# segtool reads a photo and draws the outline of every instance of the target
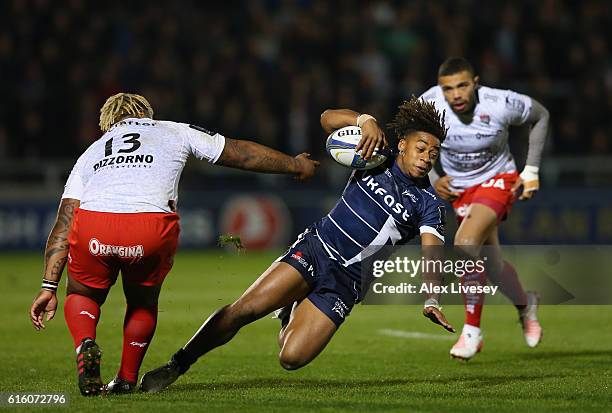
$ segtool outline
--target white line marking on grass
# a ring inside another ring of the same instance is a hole
[[[435,334],[431,334],[418,332],[408,331],[389,329],[382,329],[377,331],[379,334],[389,336],[402,338],[415,339],[433,340],[452,341],[456,340],[456,336],[448,336]]]

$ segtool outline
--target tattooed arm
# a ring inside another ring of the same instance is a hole
[[[309,154],[303,153],[295,157],[290,156],[268,147],[249,141],[226,138],[224,150],[215,164],[241,169],[253,171],[257,172],[289,174],[294,175],[297,180],[303,180],[308,179],[314,175],[314,170],[320,163],[309,159]]]
[[[66,198],[61,200],[55,224],[51,231],[46,244],[44,263],[44,278],[48,280],[59,282],[68,256],[68,235],[72,225],[74,210],[80,205],[80,201],[75,199]]]
[[[46,244],[44,259],[44,272],[43,279],[57,283],[60,281],[67,259],[69,250],[68,237],[70,229],[72,225],[74,210],[80,205],[80,201],[75,199],[66,198],[61,201],[55,223],[51,231]],[[57,299],[55,291],[51,291],[46,289],[41,289],[31,306],[30,311],[30,318],[35,329],[39,330],[46,327],[43,322],[45,312],[47,314],[46,320],[49,321],[54,317],[57,306]]]

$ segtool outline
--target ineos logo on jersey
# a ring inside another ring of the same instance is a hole
[[[143,257],[144,253],[144,249],[142,245],[126,246],[107,245],[102,243],[96,238],[92,238],[89,242],[89,250],[92,255],[109,256],[116,256],[122,258],[132,258]]]

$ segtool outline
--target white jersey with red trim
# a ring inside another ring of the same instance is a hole
[[[178,185],[181,173],[189,155],[215,163],[223,151],[225,143],[224,136],[197,126],[168,121],[161,121],[144,118],[127,118],[117,123],[80,156],[68,178],[62,198],[71,198],[80,200],[80,208],[93,211],[123,213],[154,212],[174,212],[178,198]]]
[[[445,99],[440,86],[434,86],[420,96],[423,100],[433,102],[437,109],[445,112],[445,122],[448,129],[447,137],[442,144],[441,163],[445,173],[452,177],[451,186],[458,191],[480,184],[498,174],[516,171],[516,166],[508,145],[508,126],[522,124],[528,119],[532,105],[531,97],[511,91],[479,86],[476,92],[476,104],[472,118],[469,122],[462,121],[453,111]]]

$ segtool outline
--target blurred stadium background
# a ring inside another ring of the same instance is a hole
[[[306,150],[325,162],[317,178],[304,186],[284,177],[255,175],[191,162],[182,176],[179,208],[183,218],[182,247],[203,248],[213,246],[220,232],[240,233],[252,249],[286,245],[303,227],[325,213],[341,189],[348,172],[330,162],[324,153],[324,135],[318,123],[319,114],[328,107],[347,107],[374,114],[385,123],[401,100],[434,84],[438,65],[449,55],[464,55],[473,62],[484,84],[523,92],[539,100],[551,111],[552,133],[547,145],[542,174],[542,192],[531,202],[517,205],[503,235],[508,243],[612,243],[612,66],[611,41],[612,5],[605,1],[394,1],[262,1],[205,3],[189,0],[177,2],[104,2],[33,0],[5,0],[0,5],[0,210],[0,250],[31,249],[40,250],[52,222],[65,179],[79,154],[100,135],[97,110],[108,96],[120,91],[140,92],[150,99],[157,118],[200,124],[231,137],[249,138],[293,154]],[[519,164],[526,154],[527,134],[519,128],[510,137]]]

